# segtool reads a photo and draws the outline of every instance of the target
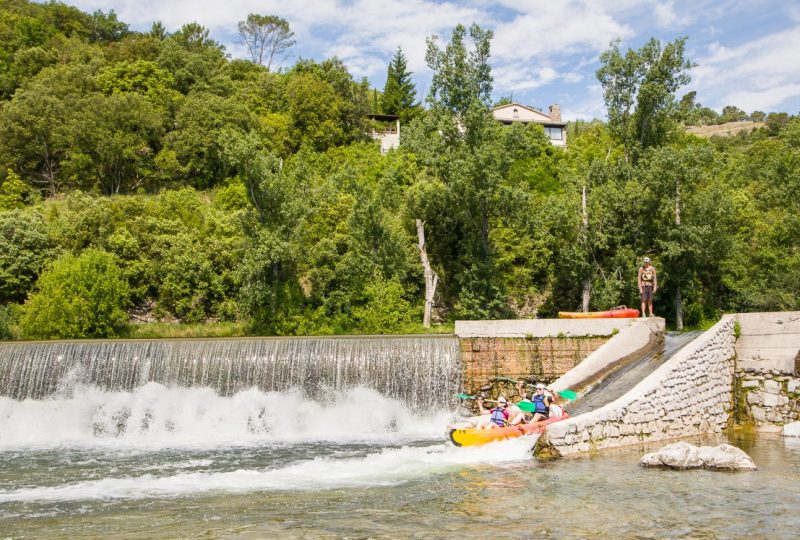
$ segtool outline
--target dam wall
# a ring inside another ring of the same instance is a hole
[[[737,364],[735,393],[737,422],[751,424],[761,431],[780,431],[782,425],[798,420],[800,416],[800,312],[789,312],[736,314],[739,337],[736,343]]]
[[[638,347],[647,346],[654,334],[639,319],[532,319],[524,320],[459,321],[455,322],[455,333],[458,337],[465,392],[472,393],[486,391],[511,395],[513,385],[503,379],[524,380],[551,383],[587,360],[600,354],[600,358],[609,358],[609,353],[616,360],[631,352],[626,344],[619,350],[608,348],[609,343],[621,341],[625,342],[636,336],[632,342]],[[632,326],[638,329],[632,332],[628,329]],[[613,361],[608,359],[604,365]]]
[[[537,451],[557,456],[565,456],[602,449],[721,431],[727,424],[731,414],[735,363],[735,316],[724,316],[716,325],[692,342],[639,383],[625,395],[603,407],[582,415],[552,424],[540,439]]]

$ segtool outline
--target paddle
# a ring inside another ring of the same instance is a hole
[[[535,412],[536,408],[535,404],[529,401],[521,401],[515,405],[525,412]],[[456,397],[460,399],[475,399],[476,396],[464,394],[456,394]],[[484,401],[495,403],[495,400],[486,400]]]
[[[563,390],[556,393],[561,397],[570,401],[574,401],[577,397],[577,393],[573,391],[569,390]]]
[[[577,393],[573,391],[569,390],[562,390],[562,391],[555,392],[561,397],[569,401],[573,401],[577,399]],[[508,377],[498,376],[493,378],[494,380],[499,381],[503,381],[515,384],[519,382],[525,382],[523,381],[519,381]]]

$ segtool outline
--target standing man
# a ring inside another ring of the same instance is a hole
[[[651,264],[650,257],[644,257],[643,264],[638,271],[638,286],[641,297],[641,313],[642,317],[646,317],[645,310],[646,305],[649,309],[649,316],[653,318],[653,296],[657,290],[657,276],[656,269]]]

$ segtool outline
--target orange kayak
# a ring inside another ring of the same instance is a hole
[[[584,319],[607,318],[635,318],[639,317],[639,310],[630,308],[621,309],[595,312],[559,312],[557,317],[568,319]]]
[[[467,446],[477,446],[496,441],[514,438],[535,433],[542,433],[549,424],[569,418],[569,415],[565,412],[561,417],[551,418],[534,423],[509,426],[503,428],[483,429],[478,428],[450,429],[448,435],[453,444],[460,447]]]

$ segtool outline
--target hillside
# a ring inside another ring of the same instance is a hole
[[[715,125],[692,126],[686,127],[686,132],[700,137],[707,138],[714,136],[730,136],[735,135],[743,131],[749,132],[766,126],[766,122],[742,121],[738,121]]]

